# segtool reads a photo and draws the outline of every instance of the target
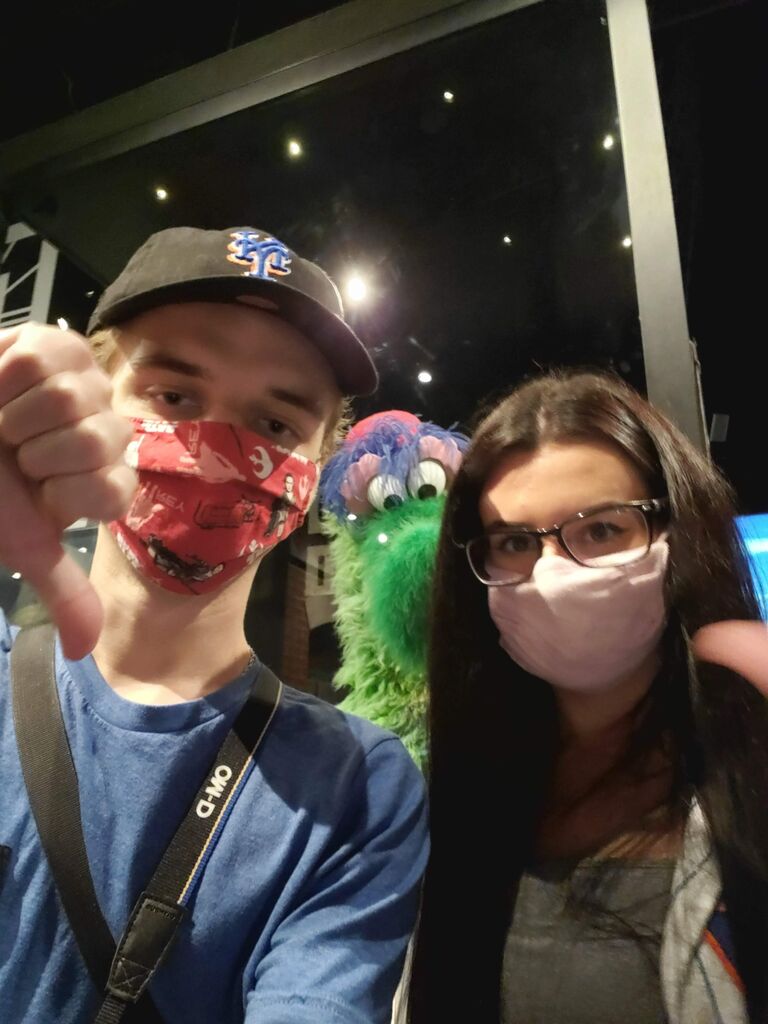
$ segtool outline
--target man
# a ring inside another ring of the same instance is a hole
[[[259,561],[277,538],[267,535],[272,511],[292,481],[281,536],[296,528],[314,496],[318,464],[332,446],[347,395],[372,392],[376,375],[365,349],[342,319],[338,294],[326,275],[269,235],[252,229],[217,231],[177,228],[152,236],[101,298],[90,325],[91,345],[70,332],[34,325],[0,331],[0,560],[35,585],[59,629],[55,681],[77,777],[84,840],[98,904],[116,941],[203,782],[254,681],[258,692],[262,674],[242,630],[245,605]],[[427,851],[421,778],[396,738],[287,687],[197,884],[170,953],[150,985],[151,1000],[167,1024],[249,1022],[264,1024],[386,1022],[412,925]],[[0,629],[0,1001],[3,1024],[87,1024],[101,1003],[58,895],[25,790],[11,708],[9,660],[16,633],[1,620]],[[102,521],[89,581],[62,552],[61,527],[84,515]],[[215,774],[196,812],[203,819],[215,810],[226,776]],[[95,365],[92,349],[111,379]]]

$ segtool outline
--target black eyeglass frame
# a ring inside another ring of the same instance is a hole
[[[646,546],[633,561],[638,561],[647,553],[653,542],[653,528],[652,517],[656,517],[668,508],[669,503],[667,498],[645,499],[621,503],[601,505],[582,511],[549,528],[516,529],[491,531],[495,534],[525,535],[533,537],[538,541],[539,553],[533,564],[530,575],[519,580],[486,580],[477,571],[472,559],[472,546],[487,539],[488,534],[483,534],[457,546],[464,548],[471,571],[478,580],[487,587],[516,586],[530,579],[534,567],[543,553],[543,538],[550,536],[555,537],[565,554],[578,564],[588,568],[596,568],[579,559],[570,549],[561,532],[572,523],[592,516],[598,513],[626,509],[637,509],[643,514],[648,530],[648,540]]]

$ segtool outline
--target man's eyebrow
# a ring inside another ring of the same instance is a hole
[[[133,370],[146,369],[162,369],[198,379],[211,379],[209,372],[197,365],[168,354],[159,352],[131,358],[129,362]]]
[[[277,387],[268,387],[268,393],[269,397],[294,407],[302,411],[305,411],[322,418],[324,415],[322,404],[320,400],[305,393],[298,392],[283,388]]]

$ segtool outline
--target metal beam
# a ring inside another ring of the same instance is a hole
[[[4,143],[0,157],[0,188],[7,191],[14,183],[28,185],[39,179],[47,180],[78,167],[104,159],[275,98],[527,6],[540,0],[354,0],[344,5],[237,48]]]
[[[636,283],[648,395],[652,402],[668,414],[700,449],[708,450],[700,382],[700,369],[695,347],[689,336],[670,179],[646,0],[606,0],[614,75],[620,121]]]
[[[5,328],[30,320],[45,323],[48,319],[58,254],[58,249],[45,239],[41,238],[36,262],[32,262],[12,280],[9,272],[0,273],[0,327]],[[26,223],[18,223],[8,226],[4,244],[0,250],[0,264],[4,263],[17,243],[35,235],[34,231]],[[32,277],[32,288],[30,304],[11,305],[19,299],[9,301],[10,294]]]

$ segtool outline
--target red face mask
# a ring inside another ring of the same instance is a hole
[[[138,471],[139,489],[127,514],[109,526],[120,548],[138,572],[170,591],[187,594],[203,594],[215,590],[253,563],[256,558],[301,525],[314,496],[318,472],[316,464],[249,431],[230,424],[205,421],[175,422],[134,419],[134,436],[125,458]]]

